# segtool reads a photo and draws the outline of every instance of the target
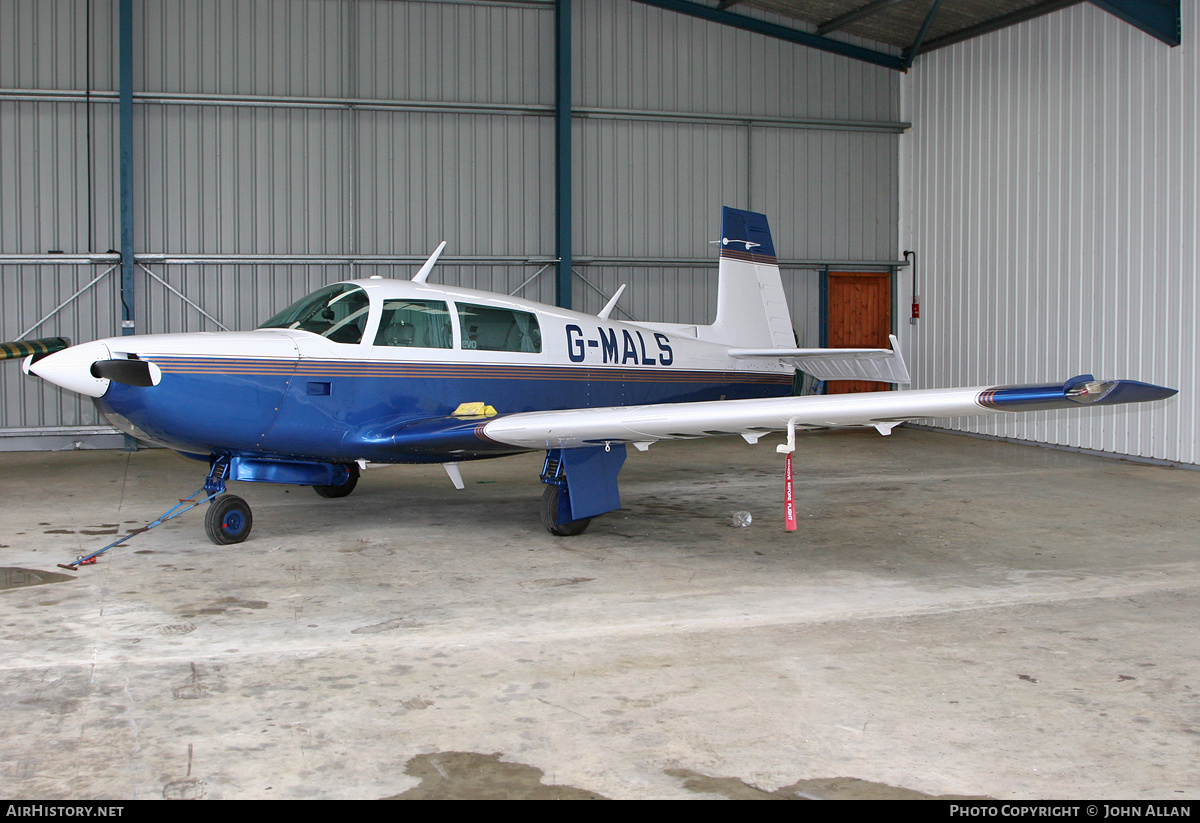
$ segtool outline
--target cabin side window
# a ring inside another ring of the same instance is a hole
[[[361,342],[368,315],[369,301],[367,294],[359,287],[348,284],[335,284],[319,290],[303,298],[263,323],[259,328],[275,328],[307,331],[323,336],[334,342],[349,344],[356,344]]]
[[[536,316],[531,313],[480,305],[458,304],[462,349],[532,353],[541,353],[541,333]]]
[[[447,349],[452,348],[453,339],[450,315],[446,303],[441,301],[399,300],[384,300],[379,328],[374,342],[376,346],[436,348]]]

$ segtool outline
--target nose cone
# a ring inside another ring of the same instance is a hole
[[[95,398],[103,396],[109,388],[110,379],[93,376],[92,367],[95,362],[111,359],[111,352],[104,343],[97,341],[74,346],[55,353],[31,363],[28,359],[23,366],[25,372],[34,374],[65,389]]]

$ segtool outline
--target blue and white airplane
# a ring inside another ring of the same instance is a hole
[[[619,322],[609,318],[620,291],[598,315],[582,314],[517,298],[427,283],[444,241],[409,282],[376,278],[331,284],[298,301],[252,331],[112,337],[25,359],[24,370],[90,398],[114,426],[140,440],[172,449],[208,464],[206,533],[217,544],[241,543],[250,533],[253,515],[243,499],[224,492],[227,480],[311,485],[322,497],[348,496],[368,463],[440,463],[460,489],[459,462],[544,449],[542,521],[554,535],[580,534],[594,516],[620,508],[617,479],[629,443],[642,451],[658,440],[738,434],[752,445],[769,432],[788,432],[788,452],[798,430],[867,425],[886,435],[902,421],[1160,400],[1176,391],[1135,381],[1103,381],[1084,374],[1062,384],[893,391],[831,396],[790,396],[797,367],[820,380],[863,379],[905,384],[910,378],[892,337],[892,350],[797,349],[767,219],[761,214],[728,208],[723,211],[716,319],[711,325]]]

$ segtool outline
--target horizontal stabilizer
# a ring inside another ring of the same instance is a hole
[[[889,335],[892,349],[851,349],[829,348],[787,349],[729,349],[730,356],[740,359],[778,359],[788,363],[818,380],[868,380],[899,384],[911,383],[911,379],[894,335]]]

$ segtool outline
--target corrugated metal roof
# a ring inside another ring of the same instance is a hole
[[[722,3],[723,8],[755,8],[800,20],[817,27],[821,35],[839,31],[907,49],[914,43],[932,7],[930,0],[774,0],[740,0],[734,4]],[[1015,17],[1025,19],[1083,1],[1078,0],[942,0],[932,17],[924,41],[926,45],[976,28]]]

